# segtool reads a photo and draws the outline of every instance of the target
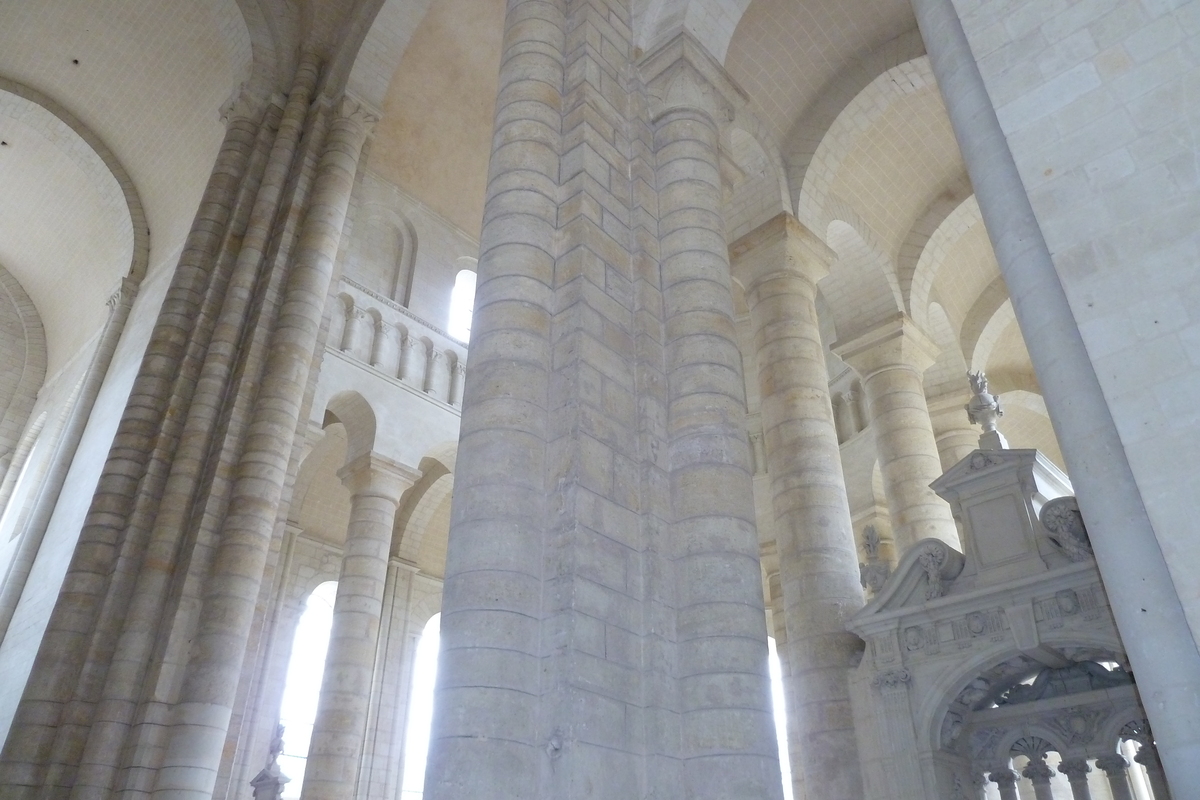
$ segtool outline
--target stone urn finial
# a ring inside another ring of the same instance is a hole
[[[965,408],[970,422],[981,426],[984,432],[979,440],[981,450],[994,450],[1007,449],[1007,442],[997,428],[997,421],[1003,414],[998,398],[989,392],[988,379],[983,371],[966,373],[974,395]]]

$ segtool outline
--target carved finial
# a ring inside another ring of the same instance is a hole
[[[1003,414],[998,398],[990,393],[987,376],[981,371],[976,372],[968,372],[967,376],[974,395],[965,408],[970,422],[981,426],[984,432],[980,439],[980,449],[987,450],[1007,449],[1007,442],[997,429],[997,421]]]

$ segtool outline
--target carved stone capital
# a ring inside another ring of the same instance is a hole
[[[900,313],[869,329],[833,344],[832,351],[853,368],[865,379],[876,373],[890,368],[905,367],[921,373],[935,362],[941,350],[907,315]]]
[[[1004,788],[1013,788],[1020,777],[1016,771],[1011,769],[999,769],[989,773],[988,777],[993,782]]]
[[[1052,778],[1054,773],[1053,769],[1046,764],[1041,760],[1031,760],[1021,771],[1022,775],[1030,780],[1035,784],[1048,784]]]
[[[683,31],[642,57],[638,65],[650,99],[651,118],[654,122],[672,111],[687,110],[698,111],[708,116],[718,126],[733,119],[737,108],[746,104],[747,96],[728,75],[725,70],[690,33]]]
[[[1058,766],[1058,771],[1067,776],[1069,781],[1073,783],[1078,782],[1086,782],[1086,775],[1092,771],[1086,760],[1081,758],[1062,761]]]
[[[353,496],[378,496],[398,501],[405,491],[416,483],[421,477],[420,471],[372,452],[356,458],[338,471],[338,476]]]
[[[733,274],[742,284],[747,294],[753,293],[763,281],[779,276],[796,276],[804,279],[815,287],[816,283],[828,274],[830,265],[836,257],[835,253],[791,214],[783,212],[736,240],[730,247],[730,257]]]
[[[1124,774],[1128,770],[1129,764],[1128,760],[1122,755],[1113,753],[1105,756],[1096,760],[1097,766],[1107,774],[1110,778]]]

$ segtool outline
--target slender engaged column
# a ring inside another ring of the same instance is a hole
[[[734,274],[743,284],[754,333],[767,464],[771,480],[791,680],[787,689],[789,721],[794,717],[797,740],[791,743],[794,774],[823,798],[853,800],[863,794],[847,677],[859,654],[858,638],[844,630],[845,619],[864,605],[857,555],[828,388],[827,375],[815,304],[817,282],[826,274],[834,254],[790,214],[783,213],[738,240],[730,248]]]
[[[1047,246],[952,0],[913,0],[917,20],[1002,273],[1061,446],[1123,642],[1129,656],[1167,775],[1174,785],[1192,790],[1200,784],[1200,654],[1126,457],[1124,449]]]
[[[949,506],[933,492],[929,485],[943,473],[923,388],[923,372],[936,360],[937,348],[907,317],[897,316],[848,341],[836,343],[833,351],[860,374],[871,412],[871,418],[898,557],[923,538],[937,538],[958,549],[962,549]]]
[[[371,453],[358,457],[338,473],[351,493],[351,510],[333,615],[333,621],[316,719],[312,730],[301,800],[340,800],[361,796],[355,784],[363,749],[384,593],[396,511],[402,495],[420,477],[420,473]]]
[[[717,122],[732,110],[725,104],[737,94],[717,64],[684,34],[643,60],[642,71],[653,98],[653,140],[658,188],[662,297],[667,316],[665,347],[668,394],[667,419],[671,501],[675,516],[673,557],[678,595],[678,662],[684,771],[688,798],[780,798],[781,785],[766,669],[766,631],[754,507],[741,355],[735,334],[728,248],[724,233]]]
[[[1019,795],[1016,784],[1019,776],[1014,770],[1008,769],[991,772],[988,776],[990,780],[998,785],[1001,800],[1019,800]]]
[[[1036,800],[1055,800],[1052,788],[1050,783],[1054,772],[1043,760],[1031,760],[1020,773],[1033,783]]]
[[[372,118],[355,103],[344,99],[328,134],[282,302],[278,323],[273,333],[262,384],[248,430],[245,448],[232,489],[229,509],[206,586],[191,658],[187,667],[163,764],[157,774],[154,795],[158,800],[209,800],[216,778],[269,547],[274,530],[294,438],[311,367],[357,164]]]
[[[109,314],[81,382],[80,389],[65,423],[49,463],[43,484],[37,495],[19,544],[8,566],[0,586],[0,642],[4,639],[43,541],[89,418],[123,331],[139,287],[139,280],[123,277],[119,287],[108,300]]]
[[[1085,759],[1073,759],[1059,763],[1058,771],[1067,776],[1072,792],[1073,800],[1092,800],[1087,776],[1092,770]]]
[[[1108,780],[1113,800],[1134,800],[1132,789],[1129,779],[1128,772],[1129,763],[1124,756],[1117,754],[1111,754],[1096,760],[1097,766],[1104,771]]]

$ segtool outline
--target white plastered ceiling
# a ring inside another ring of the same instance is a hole
[[[74,117],[109,148],[128,173],[143,203],[150,234],[150,269],[173,263],[187,234],[224,134],[219,112],[251,71],[250,38],[235,0],[200,0],[184,3],[162,3],[151,0],[62,0],[53,3],[0,0],[0,77],[31,87]],[[52,375],[103,323],[107,298],[131,266],[131,221],[115,179],[78,136],[46,110],[7,93],[0,102],[0,139],[11,143],[0,148],[0,259],[27,290],[45,322]]]

